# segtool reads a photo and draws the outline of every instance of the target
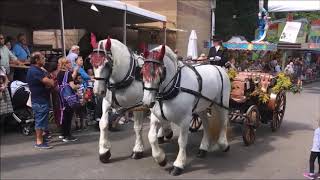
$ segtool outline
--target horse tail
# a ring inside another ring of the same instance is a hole
[[[221,114],[222,113],[218,111],[227,111],[227,110],[216,105],[215,105],[210,109],[211,111],[211,117],[208,117],[208,134],[213,141],[213,142],[217,142],[220,137],[221,134],[220,133],[222,129],[223,127],[224,129],[223,123],[224,121],[228,121],[228,119],[222,119]],[[232,129],[228,123],[227,132],[228,133],[226,133],[228,141],[233,137],[233,134]]]
[[[229,77],[225,70],[222,69],[224,68],[218,67],[222,77],[223,89],[223,91],[218,95],[223,97],[220,99],[222,100],[221,105],[224,107],[222,107],[218,105],[213,105],[211,108],[211,117],[208,118],[208,132],[211,137],[214,141],[217,141],[220,137],[222,128],[226,128],[226,123],[229,123],[229,119],[228,114],[229,113],[228,109],[224,109],[229,107],[230,93],[231,89],[231,85]],[[232,135],[231,129],[229,125],[228,125],[226,130],[227,134],[227,140],[228,138],[229,140]]]

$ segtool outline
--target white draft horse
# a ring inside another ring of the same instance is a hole
[[[91,44],[94,48],[98,46],[91,55],[91,63],[93,66],[95,77],[93,92],[99,96],[103,96],[102,110],[103,114],[99,123],[100,130],[99,149],[99,160],[104,163],[108,163],[112,153],[110,152],[111,146],[108,135],[107,126],[108,128],[109,111],[123,112],[142,103],[143,93],[143,85],[141,80],[137,76],[140,72],[139,67],[143,65],[143,60],[136,55],[130,52],[126,46],[117,40],[108,38],[107,40],[100,41],[97,45],[95,37],[92,33],[91,40]],[[135,143],[131,157],[134,159],[139,159],[143,157],[144,146],[142,139],[142,129],[143,121],[147,115],[142,111],[134,111],[134,129],[136,137]],[[165,128],[159,130],[158,136],[160,140],[165,136],[169,140],[173,135],[170,124],[166,123],[163,127]]]
[[[179,152],[177,157],[170,172],[171,175],[180,175],[186,164],[186,147],[188,139],[188,134],[189,124],[192,118],[193,113],[198,114],[203,122],[204,130],[203,136],[197,157],[205,157],[207,151],[219,150],[228,151],[229,147],[226,134],[228,121],[228,113],[229,99],[231,87],[229,77],[223,68],[211,65],[189,66],[177,61],[176,57],[169,47],[159,46],[150,52],[146,51],[144,55],[146,58],[142,69],[144,86],[144,92],[143,103],[152,108],[150,127],[148,136],[152,149],[152,155],[157,163],[163,166],[166,165],[166,158],[164,153],[157,143],[157,136],[156,131],[161,121],[172,121],[180,127],[180,132],[178,140],[179,148]],[[209,107],[216,118],[220,123],[220,133],[216,145],[210,137],[208,129],[209,122],[206,113]]]

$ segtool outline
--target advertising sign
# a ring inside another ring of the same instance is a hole
[[[299,31],[301,27],[301,23],[299,22],[287,22],[281,35],[279,41],[283,42],[296,43],[296,41]]]

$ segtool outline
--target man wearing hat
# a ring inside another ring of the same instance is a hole
[[[227,63],[227,58],[224,56],[226,55],[225,51],[222,46],[222,41],[219,37],[215,36],[213,36],[212,41],[213,39],[213,44],[214,46],[210,48],[209,52],[208,57],[210,64],[215,65],[221,66],[221,67],[225,66],[226,61]]]

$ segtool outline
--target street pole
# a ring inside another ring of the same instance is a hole
[[[282,71],[284,71],[287,57],[287,50],[282,50],[284,51],[282,57],[282,64],[281,65]]]
[[[126,27],[127,29],[126,23],[127,25],[127,4],[126,6],[125,4],[126,8],[124,12],[123,21],[123,42],[126,46],[127,32],[125,31],[127,31]]]
[[[64,21],[63,6],[63,0],[60,0],[60,9],[61,25],[61,41],[62,49],[62,53],[65,58],[66,55],[65,45],[64,30]]]
[[[164,45],[166,45],[166,39],[167,33],[166,26],[166,22],[163,22],[164,38]]]
[[[211,47],[213,43],[211,39],[215,34],[215,14],[216,4],[216,0],[211,0],[211,20],[210,35],[211,35],[209,39],[209,48]]]

